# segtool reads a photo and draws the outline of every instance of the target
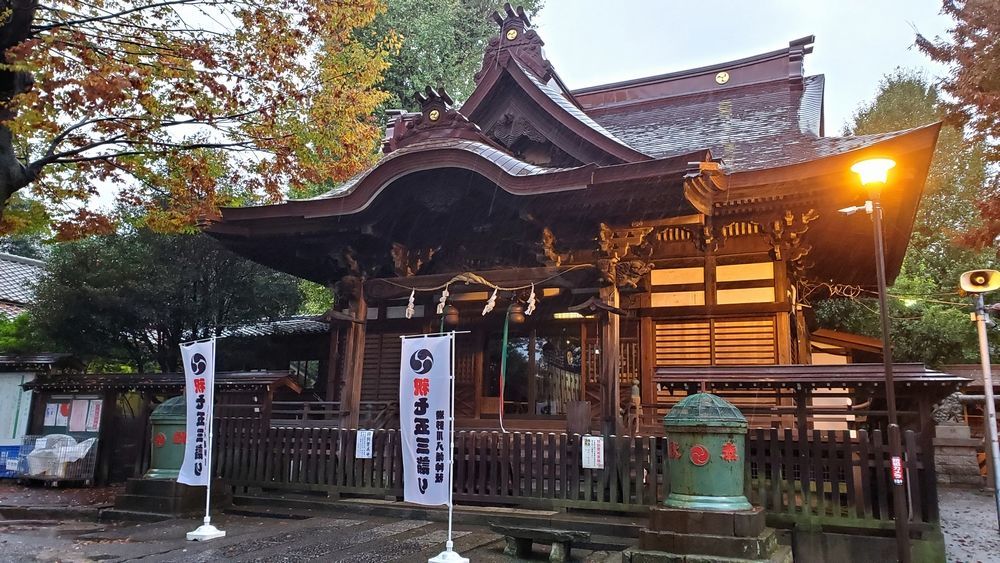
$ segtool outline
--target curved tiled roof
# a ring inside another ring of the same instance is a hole
[[[734,171],[780,166],[823,156],[823,147],[836,146],[825,142],[813,143],[821,138],[824,77],[820,75],[804,78],[802,90],[790,88],[787,79],[706,93],[674,97],[600,110],[593,110],[590,115],[606,129],[635,149],[655,157],[660,157],[700,149],[710,149],[714,156],[722,158],[729,170]]]
[[[391,161],[410,154],[445,149],[460,150],[480,157],[491,163],[510,176],[522,177],[553,173],[570,170],[575,168],[547,168],[533,165],[518,159],[497,148],[484,143],[462,139],[445,138],[430,140],[413,144],[393,151],[383,157],[372,167],[354,176],[338,186],[318,196],[307,199],[315,200],[342,197],[352,192],[356,186],[360,183],[376,169]]]

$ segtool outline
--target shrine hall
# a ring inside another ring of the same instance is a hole
[[[903,131],[864,136],[828,136],[824,121],[825,76],[805,72],[814,37],[795,39],[779,49],[700,68],[575,89],[565,86],[524,11],[509,8],[494,16],[500,32],[486,47],[474,90],[459,106],[442,84],[415,93],[420,112],[391,112],[377,163],[318,197],[255,207],[225,208],[204,229],[228,248],[263,265],[333,288],[336,303],[323,319],[330,328],[303,360],[316,361],[304,401],[285,410],[287,420],[325,420],[345,428],[392,428],[398,421],[400,336],[457,330],[455,375],[457,430],[498,430],[516,430],[614,435],[658,433],[668,408],[690,393],[706,389],[726,397],[745,412],[752,428],[839,429],[884,428],[884,378],[879,340],[818,328],[810,305],[841,287],[871,289],[877,284],[871,220],[863,213],[847,215],[837,211],[866,200],[851,164],[870,157],[889,157],[896,161],[882,195],[886,228],[886,263],[890,284],[900,270],[939,131],[938,123]],[[952,391],[960,380],[915,364],[897,365],[901,419],[905,428],[922,428],[932,402]]]

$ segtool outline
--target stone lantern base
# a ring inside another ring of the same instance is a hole
[[[663,507],[651,508],[649,528],[641,530],[638,549],[627,550],[623,555],[623,563],[706,563],[716,561],[789,563],[793,562],[791,547],[778,544],[775,529],[766,527],[764,511],[760,508],[742,511],[709,511]]]

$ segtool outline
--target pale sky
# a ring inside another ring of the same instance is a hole
[[[825,99],[826,135],[837,135],[860,104],[873,98],[880,78],[898,67],[924,69],[931,77],[943,74],[943,68],[934,64],[913,46],[916,30],[928,37],[945,35],[952,21],[940,13],[940,0],[765,0],[743,1],[699,0],[546,0],[543,9],[531,22],[545,42],[545,53],[570,89],[709,65],[786,47],[790,40],[815,34],[814,52],[805,58],[806,75],[826,74]]]

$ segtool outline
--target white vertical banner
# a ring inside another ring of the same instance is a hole
[[[211,472],[210,463],[210,427],[213,414],[215,362],[215,340],[199,341],[181,345],[182,362],[185,373],[185,391],[187,411],[186,418],[186,439],[184,459],[176,482],[196,486],[208,486]]]
[[[404,501],[426,505],[450,505],[451,477],[450,472],[451,440],[451,393],[453,333],[402,339],[400,378],[400,423],[402,440]]]

